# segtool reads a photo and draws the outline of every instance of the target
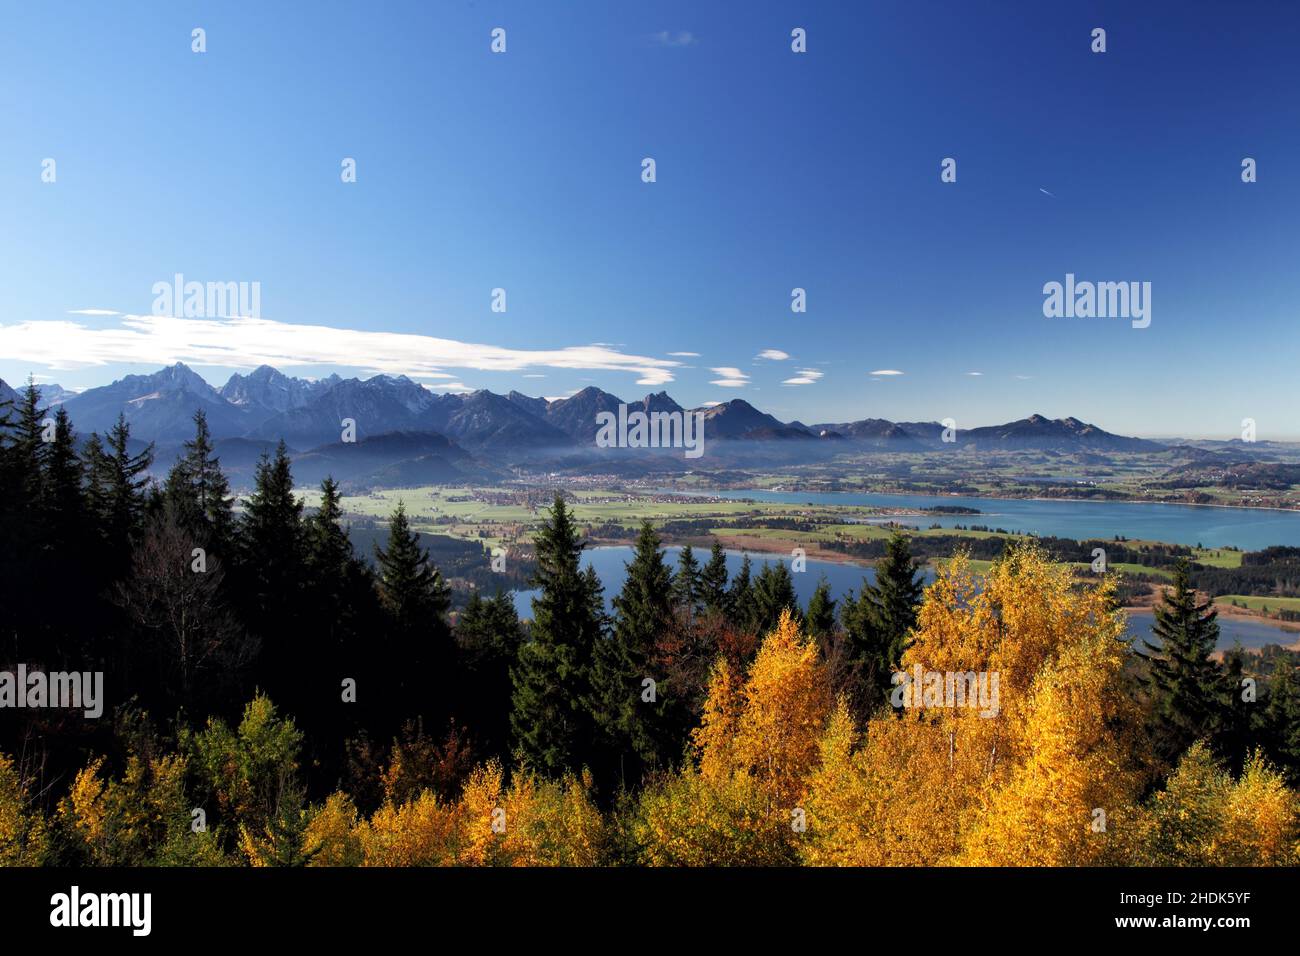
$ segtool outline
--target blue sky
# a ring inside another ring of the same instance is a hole
[[[0,39],[0,378],[87,387],[183,358],[214,384],[269,355],[289,374],[407,372],[427,385],[563,396],[592,383],[629,399],[663,388],[688,405],[742,397],[786,420],[955,419],[962,428],[1040,413],[1077,416],[1125,434],[1234,436],[1251,416],[1261,438],[1300,437],[1296,383],[1300,161],[1299,11],[1288,3],[534,3],[30,3],[9,9]],[[189,280],[260,282],[262,324],[150,319],[153,286],[179,272]],[[1042,286],[1069,273],[1091,281],[1150,281],[1152,320],[1044,318]],[[808,313],[790,312],[791,288],[807,289]],[[808,53],[791,53],[791,28],[807,29]],[[1241,183],[1242,157],[1257,159],[1259,182]],[[489,52],[492,28],[507,29],[507,53]],[[340,182],[342,158],[357,159],[357,183]],[[957,159],[957,183],[940,182],[942,158]],[[1091,29],[1107,29],[1107,53],[1091,53]],[[191,52],[192,28],[207,30],[207,53]],[[656,159],[657,183],[641,182],[642,158]],[[494,287],[506,289],[507,312],[489,310]],[[42,159],[56,160],[57,182],[41,182]]]

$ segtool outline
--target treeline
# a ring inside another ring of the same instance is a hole
[[[532,619],[521,623],[509,593],[473,594],[454,615],[448,585],[398,506],[372,564],[356,554],[338,509],[338,488],[327,478],[318,511],[305,515],[283,445],[258,464],[252,493],[237,512],[201,413],[183,454],[159,485],[144,480],[151,451],[130,456],[126,423],[80,444],[61,410],[47,421],[31,386],[0,433],[0,529],[6,588],[0,669],[104,670],[110,705],[102,721],[55,709],[0,710],[0,863],[151,864],[903,863],[1282,862],[1296,851],[1295,777],[1300,770],[1300,694],[1293,659],[1272,662],[1271,678],[1246,700],[1241,658],[1216,663],[1214,608],[1197,602],[1184,564],[1156,617],[1156,641],[1131,654],[1110,578],[1082,586],[1034,544],[1010,550],[979,582],[958,557],[923,596],[916,557],[901,532],[885,542],[874,582],[836,602],[825,580],[801,609],[786,565],[743,566],[730,577],[720,545],[703,557],[687,546],[670,567],[655,528],[645,522],[608,615],[599,579],[580,562],[584,544],[572,514],[558,495],[535,538]],[[1001,673],[1001,706],[994,711],[895,706],[894,674],[914,668]]]

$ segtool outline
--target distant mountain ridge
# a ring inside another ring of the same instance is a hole
[[[658,412],[685,411],[667,392],[657,392],[632,403],[592,386],[560,399],[535,398],[516,392],[505,395],[484,391],[438,394],[404,376],[375,375],[369,378],[294,378],[265,364],[244,375],[234,375],[218,390],[181,362],[147,375],[131,375],[79,394],[48,385],[49,402],[64,405],[78,433],[105,432],[123,414],[138,440],[174,444],[192,436],[194,411],[203,409],[216,440],[247,440],[249,449],[282,439],[295,449],[318,449],[341,441],[345,419],[354,422],[357,441],[371,440],[386,433],[433,433],[454,443],[460,452],[506,459],[543,450],[577,451],[594,445],[598,415],[627,405],[629,411]],[[983,450],[1160,451],[1167,445],[1114,434],[1075,418],[1053,419],[1037,414],[1009,423],[946,432],[938,421],[892,421],[874,418],[808,425],[778,419],[738,397],[731,401],[689,410],[704,416],[706,441],[789,442],[832,441],[846,449],[925,451],[958,445]],[[17,392],[0,380],[0,401],[17,401]],[[440,448],[434,470],[457,457]]]

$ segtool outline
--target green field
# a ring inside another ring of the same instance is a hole
[[[1216,598],[1216,602],[1223,604],[1229,604],[1236,603],[1252,610],[1274,612],[1285,610],[1300,611],[1300,598],[1293,598],[1262,596],[1236,595],[1224,595]]]

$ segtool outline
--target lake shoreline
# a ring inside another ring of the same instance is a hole
[[[691,497],[713,497],[719,500],[763,502],[761,499],[723,497],[716,493],[720,491],[743,493],[747,491],[794,495],[805,493],[819,495],[879,495],[924,497],[945,500],[987,500],[1061,502],[1088,504],[1121,504],[1232,509],[1300,514],[1300,507],[1290,508],[1260,505],[1207,502],[1164,501],[1144,499],[1067,497],[1002,495],[995,492],[972,495],[918,491],[847,490],[825,491],[800,490],[780,491],[773,489],[713,489],[696,492],[665,488],[663,492]],[[996,516],[985,511],[969,517],[976,518],[986,515]],[[920,512],[920,516],[930,516],[932,512]]]

